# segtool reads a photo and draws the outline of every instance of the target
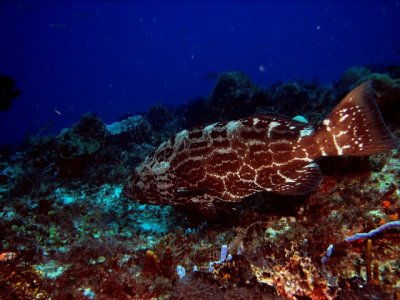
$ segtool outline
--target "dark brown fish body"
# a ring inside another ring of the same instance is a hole
[[[125,195],[145,203],[194,206],[203,211],[213,210],[213,201],[238,201],[257,192],[266,191],[289,195],[303,194],[311,191],[317,187],[321,180],[321,172],[315,160],[323,156],[353,155],[358,156],[368,155],[392,149],[396,144],[384,124],[372,95],[369,83],[364,83],[347,95],[315,131],[306,124],[277,115],[263,115],[235,121],[218,123],[183,131],[164,143],[136,169],[135,173],[125,188]]]

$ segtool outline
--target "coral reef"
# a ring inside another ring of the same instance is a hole
[[[321,86],[316,82],[297,81],[274,84],[266,88],[256,87],[244,73],[233,72],[220,74],[215,87],[209,97],[196,99],[176,108],[155,105],[146,114],[127,117],[108,126],[98,117],[92,114],[83,115],[80,121],[55,136],[33,137],[15,150],[2,146],[0,153],[0,299],[371,299],[400,299],[400,267],[397,259],[400,252],[400,232],[398,226],[400,209],[400,149],[369,157],[323,158],[320,163],[324,179],[314,192],[299,196],[282,196],[269,193],[259,193],[235,204],[221,204],[218,218],[212,221],[206,220],[192,211],[142,204],[126,199],[122,193],[122,185],[134,168],[164,140],[181,129],[217,121],[246,117],[259,113],[277,113],[291,117],[303,116],[313,125],[318,125],[345,93],[362,81],[371,80],[383,117],[398,139],[400,135],[399,111],[400,97],[399,68],[394,66],[369,66],[348,69],[339,81],[330,86]],[[364,239],[351,239],[370,232]]]

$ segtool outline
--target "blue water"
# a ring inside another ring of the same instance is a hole
[[[316,78],[322,83],[328,83],[338,79],[348,67],[376,63],[381,64],[400,63],[400,1],[28,1],[1,0],[0,5],[0,73],[13,76],[22,92],[8,112],[0,111],[0,144],[19,142],[29,134],[37,135],[41,128],[55,132],[76,122],[87,111],[96,112],[107,124],[128,113],[141,113],[155,103],[178,105],[198,96],[208,96],[216,80],[205,78],[207,74],[236,70],[245,71],[258,85],[265,86],[276,81],[285,81],[296,78],[310,80]]]

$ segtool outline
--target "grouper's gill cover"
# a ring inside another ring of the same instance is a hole
[[[238,201],[257,192],[266,191],[289,195],[303,194],[311,191],[317,187],[321,180],[321,172],[315,160],[323,156],[336,156],[347,155],[358,156],[369,155],[389,150],[395,147],[395,141],[385,126],[373,97],[370,83],[366,82],[356,88],[343,99],[315,131],[306,124],[280,116],[270,115],[260,115],[250,118],[227,122],[214,123],[210,125],[182,131],[158,147],[154,154],[146,158],[144,162],[136,168],[135,172],[125,187],[125,195],[141,202],[157,204],[169,204],[194,206],[203,211],[213,209],[213,201]]]

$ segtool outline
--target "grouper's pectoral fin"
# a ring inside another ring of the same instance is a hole
[[[210,220],[215,220],[217,217],[217,211],[214,204],[211,202],[202,202],[204,203],[199,203],[195,205],[195,209],[203,216],[207,219]]]
[[[207,193],[207,191],[202,191],[204,192],[200,194],[200,193],[196,196],[190,198],[191,205],[203,216],[207,219],[210,220],[215,220],[217,217],[217,212],[216,208],[214,204],[215,197],[214,197]]]
[[[213,203],[215,199],[207,193],[209,189],[197,189],[179,188],[176,192],[175,200],[181,205],[188,207],[191,207],[207,219],[209,220],[213,220],[217,218],[217,212],[214,203]]]
[[[176,196],[181,197],[196,197],[201,196],[207,193],[208,191],[209,190],[205,188],[203,189],[194,189],[182,188],[178,188],[175,193]]]
[[[299,168],[282,171],[278,171],[276,175],[281,178],[281,183],[276,185],[272,188],[273,192],[280,194],[287,195],[296,195],[305,194],[314,190],[320,183],[322,179],[321,171],[318,165],[312,162]]]

